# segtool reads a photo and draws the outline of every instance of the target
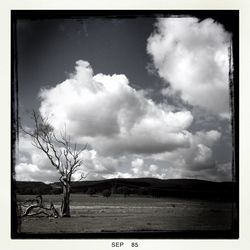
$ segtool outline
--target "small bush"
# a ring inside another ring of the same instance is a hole
[[[103,191],[102,194],[103,196],[107,198],[111,196],[111,191],[107,189]]]
[[[117,188],[117,193],[119,194],[123,194],[125,198],[126,197],[129,196],[131,194],[131,190],[127,187],[126,186],[122,186],[122,187]]]
[[[92,195],[96,194],[96,190],[93,188],[88,188],[87,192],[86,193],[90,195]]]

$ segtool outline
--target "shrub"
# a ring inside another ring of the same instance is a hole
[[[87,192],[86,193],[90,195],[94,195],[96,192],[97,191],[93,188],[88,188]]]
[[[129,196],[131,192],[131,191],[128,187],[124,186],[117,188],[117,193],[125,195],[124,196],[124,197]]]
[[[111,191],[107,189],[105,189],[104,191],[103,189],[102,195],[107,198],[111,196]]]

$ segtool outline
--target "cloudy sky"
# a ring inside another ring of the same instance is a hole
[[[216,181],[227,181],[232,179],[231,173],[232,143],[230,121],[231,117],[228,79],[229,73],[229,49],[231,45],[232,35],[225,25],[212,18],[200,19],[194,16],[170,16],[163,18],[144,17],[136,18],[97,18],[38,20],[19,20],[17,24],[19,115],[24,126],[31,127],[32,123],[27,114],[33,109],[38,110],[43,116],[47,117],[57,132],[65,128],[77,144],[89,144],[82,156],[85,163],[83,169],[90,179],[141,177],[170,178],[195,178]],[[17,180],[50,182],[58,181],[59,175],[42,152],[32,146],[30,138],[20,132],[17,156],[16,173]],[[80,173],[76,173],[73,179],[77,180]]]

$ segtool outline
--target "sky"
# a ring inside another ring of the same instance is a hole
[[[229,51],[232,41],[232,34],[226,24],[209,17],[201,19],[191,16],[182,16],[123,18],[91,18],[67,19],[17,20],[18,93],[19,99],[19,114],[22,125],[28,128],[34,126],[29,118],[29,112],[34,109],[47,118],[58,133],[66,127],[68,133],[78,145],[88,144],[87,149],[81,155],[84,161],[82,168],[88,180],[95,180],[111,178],[128,178],[149,177],[165,179],[180,178],[191,178],[215,181],[232,181],[232,152],[231,117],[229,90]],[[58,181],[59,175],[44,154],[32,145],[29,136],[20,132],[17,152],[15,172],[17,180],[51,182]],[[78,180],[81,172],[76,172],[72,180]]]

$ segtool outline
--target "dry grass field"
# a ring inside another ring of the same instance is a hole
[[[55,234],[60,233],[90,233],[113,232],[156,232],[167,231],[210,230],[230,230],[232,221],[232,204],[228,202],[216,202],[200,200],[191,200],[172,198],[157,198],[142,196],[130,196],[125,198],[119,195],[114,195],[108,198],[96,195],[92,196],[81,194],[72,194],[71,199],[71,218],[36,217],[28,216],[21,219],[21,232],[26,233],[38,234],[43,233],[51,233]],[[60,195],[43,195],[45,204],[48,208],[51,200],[59,210],[61,198]],[[22,202],[35,196],[20,195],[17,197],[18,202]]]

